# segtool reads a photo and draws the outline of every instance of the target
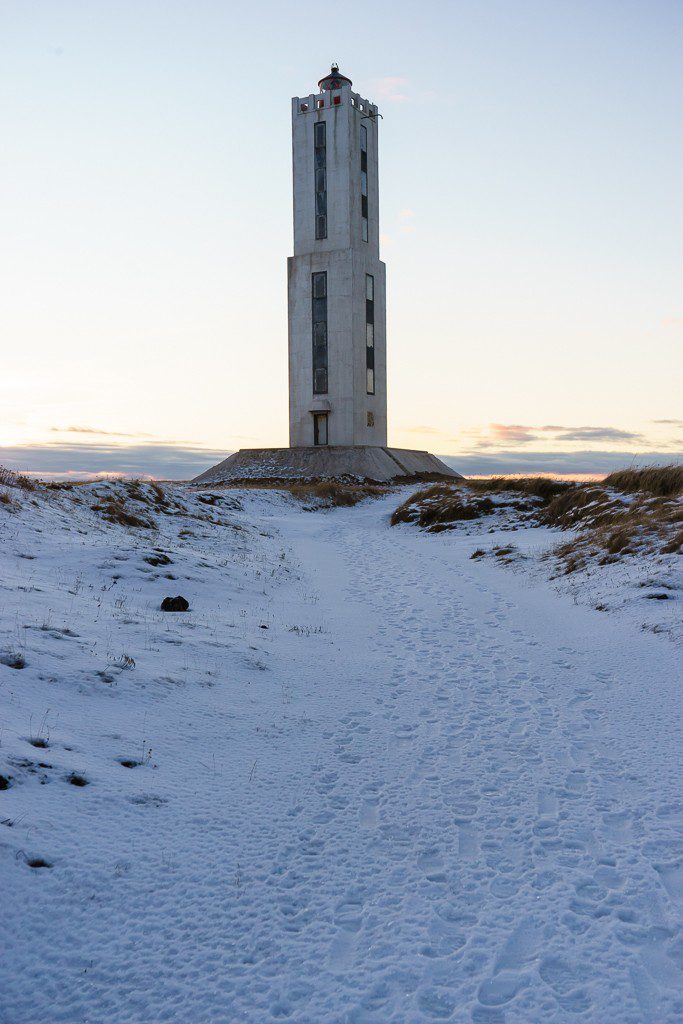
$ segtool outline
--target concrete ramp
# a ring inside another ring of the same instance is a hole
[[[196,484],[215,484],[227,482],[259,482],[343,480],[380,483],[405,482],[412,480],[432,480],[463,479],[460,475],[429,452],[374,446],[322,446],[273,449],[242,449],[191,481]]]

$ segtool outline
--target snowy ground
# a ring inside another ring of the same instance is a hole
[[[78,506],[68,491],[0,513],[0,658],[23,669],[0,663],[0,773],[10,784],[0,794],[0,875],[3,897],[0,1020],[3,1024],[129,1024],[296,1021],[300,1024],[410,1024],[414,1022],[664,1024],[683,1018],[683,801],[679,772],[680,652],[670,638],[635,628],[632,618],[581,606],[536,573],[469,557],[483,538],[463,530],[435,536],[387,524],[399,494],[348,509],[307,512],[276,492],[224,494],[214,507],[177,488],[179,508],[157,518],[157,532],[111,525],[90,510],[92,490],[80,487]],[[538,553],[559,536],[529,529],[501,539]],[[163,614],[158,602],[179,593],[190,600],[188,614]],[[71,785],[72,772],[89,784]],[[29,867],[39,857],[51,867]]]

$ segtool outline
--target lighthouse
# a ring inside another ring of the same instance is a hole
[[[288,260],[289,446],[387,446],[386,340],[386,276],[379,249],[379,191],[378,154],[380,114],[376,105],[353,91],[352,82],[335,66],[318,83],[318,92],[292,99],[293,215],[293,255]]]
[[[313,94],[291,100],[293,175],[293,255],[288,258],[288,334],[289,448],[240,449],[193,480],[197,484],[282,483],[294,481],[366,481],[378,483],[459,478],[459,474],[428,452],[387,447],[386,276],[379,250],[378,128],[381,117],[376,105],[353,91],[353,84],[334,63]]]

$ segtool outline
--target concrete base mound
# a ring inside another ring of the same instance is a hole
[[[380,483],[462,479],[460,475],[428,452],[375,446],[321,446],[272,449],[242,449],[194,479],[193,484],[243,483],[335,480]]]

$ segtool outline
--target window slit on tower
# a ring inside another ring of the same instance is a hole
[[[375,395],[375,363],[374,332],[374,277],[366,273],[366,379],[366,392],[370,395]]]
[[[320,272],[312,274],[312,348],[313,394],[328,394],[328,354],[327,331],[327,272]]]
[[[326,125],[323,120],[314,124],[314,165],[315,187],[315,236],[317,240],[327,238],[327,201],[326,178]]]
[[[366,125],[360,125],[361,174],[361,205],[362,227],[362,240],[368,242],[368,194],[367,171],[367,129]]]

